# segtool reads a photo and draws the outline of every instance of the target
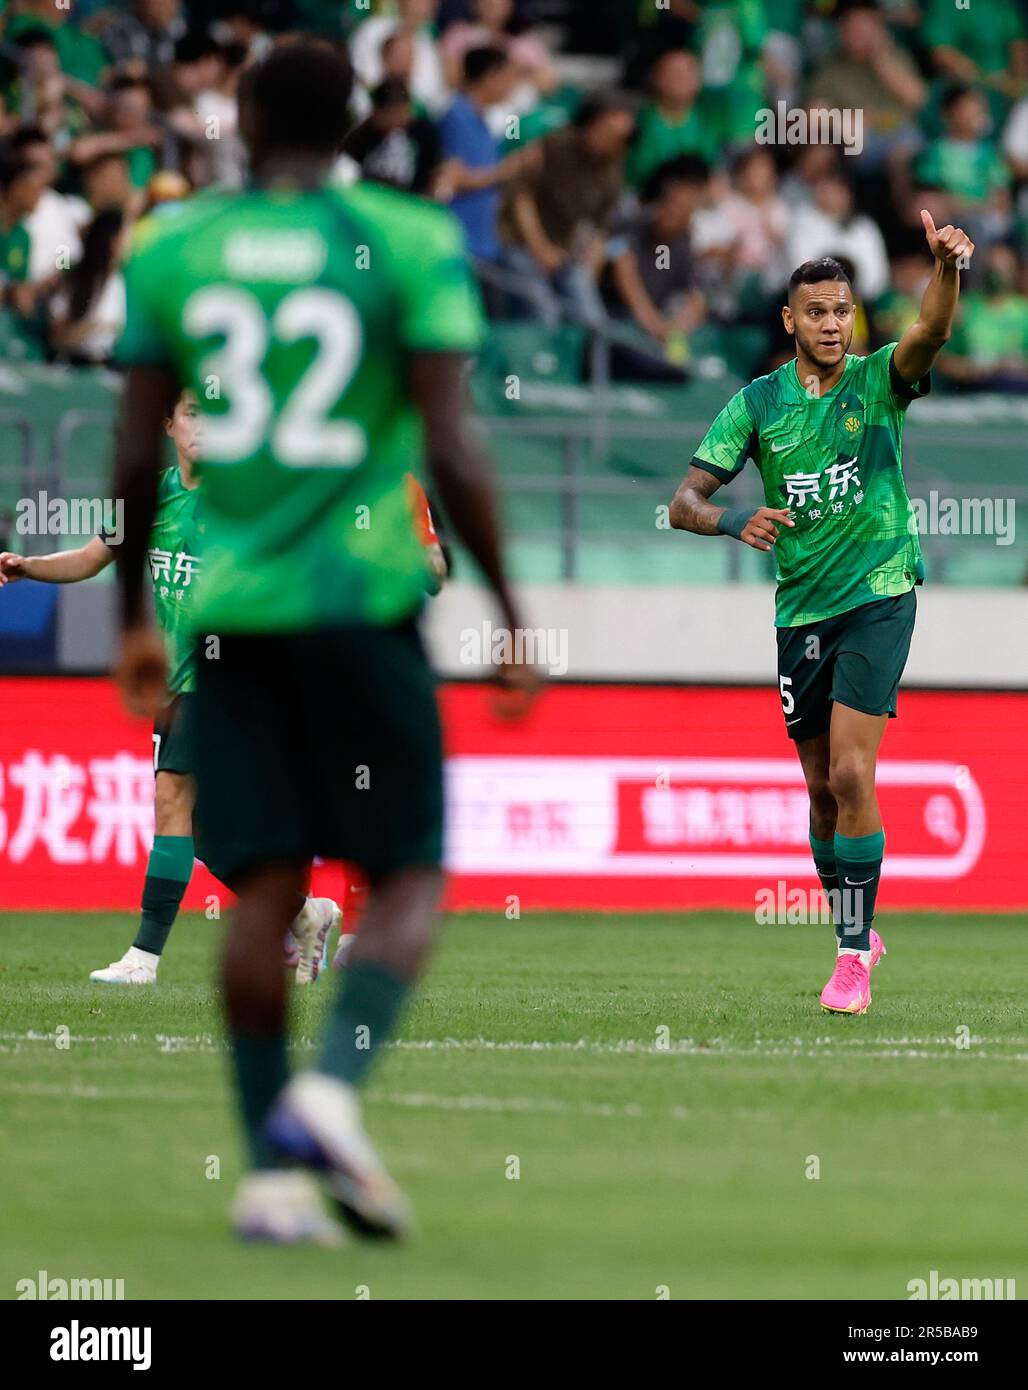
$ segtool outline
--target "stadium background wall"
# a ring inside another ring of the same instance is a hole
[[[466,682],[442,687],[450,798],[447,906],[523,913],[550,908],[619,911],[716,907],[753,911],[758,891],[816,887],[806,843],[806,798],[773,688],[555,685],[523,726],[510,727],[493,716],[489,686]],[[9,677],[0,682],[0,901],[5,909],[134,909],[153,828],[150,728],[126,717],[109,680]],[[887,908],[1008,911],[1028,909],[1028,871],[1020,843],[1020,788],[1028,777],[1028,693],[908,691],[888,733],[879,777],[888,837],[883,905]],[[205,871],[196,871],[185,906],[199,909],[222,890]],[[341,872],[335,865],[315,868],[316,888],[339,895]]]

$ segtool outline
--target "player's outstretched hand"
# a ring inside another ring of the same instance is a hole
[[[25,577],[25,557],[11,552],[0,552],[0,586]]]
[[[795,527],[789,510],[759,507],[743,528],[740,538],[751,547],[764,551],[770,551],[778,537],[780,526]]]
[[[530,663],[505,663],[500,668],[497,680],[498,688],[493,699],[493,709],[497,716],[509,722],[517,722],[524,719],[530,712],[541,690],[541,679],[538,669]]]
[[[964,267],[973,254],[975,246],[966,232],[961,228],[948,224],[940,229],[936,228],[930,212],[926,209],[921,209],[921,218],[930,250],[935,258],[945,264],[954,264],[960,261]]]
[[[114,670],[114,675],[127,710],[133,715],[153,719],[167,699],[166,677],[167,673],[165,647],[159,632],[147,623],[123,630],[120,649]]]

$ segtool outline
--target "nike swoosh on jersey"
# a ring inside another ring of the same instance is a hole
[[[772,442],[771,447],[771,452],[779,452],[794,445],[796,441],[786,441],[788,442],[778,445]]]

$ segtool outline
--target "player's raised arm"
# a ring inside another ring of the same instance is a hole
[[[909,385],[919,382],[929,371],[950,335],[959,295],[960,268],[966,268],[974,249],[974,244],[963,229],[948,224],[937,230],[929,211],[922,209],[921,216],[929,247],[935,259],[933,274],[923,296],[918,319],[905,332],[896,347],[892,359],[899,376]]]
[[[51,583],[74,583],[93,577],[114,561],[116,552],[99,537],[94,537],[84,546],[72,550],[40,556],[24,556],[9,552],[0,553],[0,586],[21,579],[30,579]]]

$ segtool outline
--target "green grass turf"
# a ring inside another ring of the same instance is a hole
[[[918,1276],[1012,1278],[1028,1290],[1023,1221],[1028,1061],[1023,979],[1028,923],[1024,918],[882,918],[889,955],[875,971],[875,1003],[863,1019],[826,1018],[816,1005],[832,951],[828,927],[761,927],[731,914],[614,918],[547,915],[509,922],[501,915],[454,918],[401,1036],[372,1076],[367,1124],[417,1209],[418,1235],[405,1249],[354,1243],[337,1252],[239,1246],[228,1235],[225,1213],[241,1167],[211,976],[218,926],[192,916],[177,924],[157,990],[91,986],[84,977],[128,945],[132,919],[114,915],[0,917],[0,1088],[5,1126],[0,1294],[12,1298],[16,1280],[35,1276],[124,1278],[126,1298],[354,1298],[364,1285],[372,1298],[642,1298],[729,1298],[900,1299]],[[308,1057],[334,978],[296,1000],[297,1059]],[[211,1155],[220,1158],[220,1180],[204,1176]],[[70,1048],[55,1045],[58,1027],[71,1029]],[[820,1179],[804,1176],[812,1155],[820,1160]],[[954,1045],[964,1027],[973,1041],[965,1051]],[[669,1049],[656,1048],[660,1028],[669,1030]]]

